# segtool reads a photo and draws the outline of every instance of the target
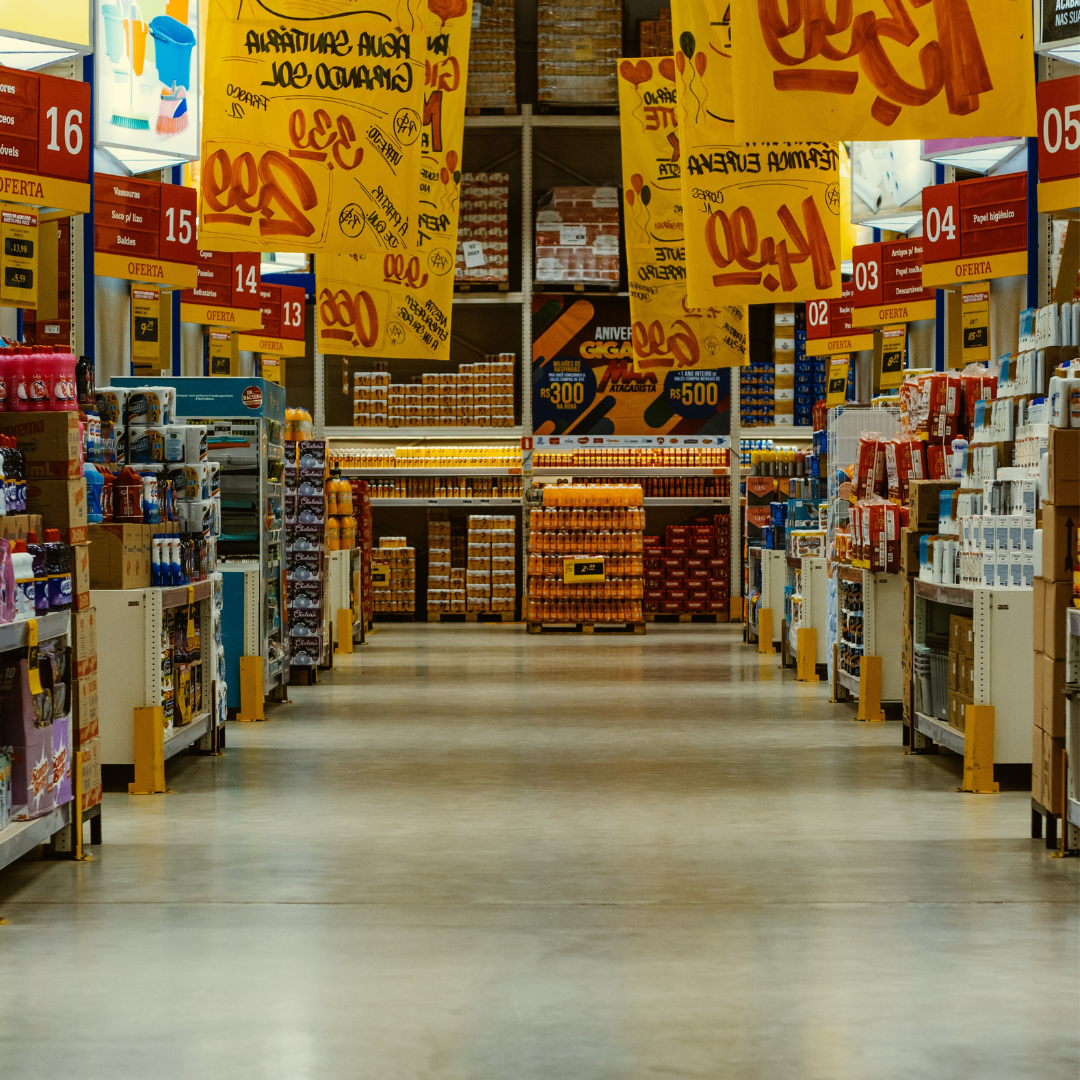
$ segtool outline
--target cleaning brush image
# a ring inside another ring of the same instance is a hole
[[[188,127],[189,120],[186,91],[182,86],[178,87],[174,85],[172,90],[162,90],[160,107],[156,127],[157,134],[166,137],[182,132]]]

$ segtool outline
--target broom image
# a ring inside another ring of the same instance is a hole
[[[188,104],[186,92],[183,86],[178,86],[174,83],[171,90],[163,89],[161,93],[161,98],[156,126],[157,134],[164,137],[172,136],[186,130],[189,124]]]
[[[144,65],[147,28],[137,4],[132,0],[128,12],[128,18],[123,22],[127,52],[129,63],[128,82],[129,98],[127,112],[114,112],[110,121],[115,126],[133,130],[149,130],[149,116],[136,111],[134,99],[134,85],[136,77],[141,77]]]

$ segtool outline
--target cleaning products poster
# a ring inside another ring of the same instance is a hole
[[[730,412],[730,373],[728,369],[684,369],[639,372],[634,369],[630,310],[627,298],[596,296],[578,300],[571,294],[534,295],[533,396],[533,428],[536,435],[728,435]]]
[[[441,361],[450,360],[450,331],[459,212],[466,90],[473,0],[428,0],[429,18],[435,13],[434,30],[426,35],[425,86],[420,169],[415,179],[418,195],[417,227],[410,232],[403,250],[378,254],[322,254],[316,261],[318,347],[321,353]]]
[[[255,0],[208,0],[207,47],[216,72],[206,89],[200,179],[200,243],[220,251],[256,250],[379,255],[404,254],[413,243],[418,223],[427,38],[434,37],[468,0],[370,0],[362,5],[345,0],[284,0],[276,5]]]
[[[154,153],[184,161],[199,157],[199,0],[99,0],[96,15],[96,140],[98,145]]]
[[[934,0],[933,4],[906,0],[852,0],[832,6],[813,0],[731,0],[736,136],[748,139],[803,139],[808,132],[826,140],[894,140],[1036,135],[1032,5],[1021,0]]]

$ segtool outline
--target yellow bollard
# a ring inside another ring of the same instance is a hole
[[[128,786],[129,794],[156,794],[165,792],[164,765],[164,715],[162,706],[150,707],[138,707],[134,709],[134,760],[135,780]]]
[[[885,716],[881,706],[882,678],[882,658],[875,656],[863,656],[860,661],[859,695],[857,720],[874,722],[885,721]]]
[[[264,706],[263,659],[258,656],[247,656],[239,658],[240,676],[240,707],[236,717],[237,721],[259,721],[265,719]]]
[[[963,784],[961,791],[976,793],[998,793],[1000,785],[993,780],[995,726],[995,711],[992,705],[966,705],[965,710],[965,730]]]
[[[815,628],[799,628],[797,632],[796,679],[801,682],[818,682],[820,678],[816,671],[816,643],[817,633]]]
[[[775,650],[773,644],[773,614],[771,609],[758,609],[758,654],[773,654]]]

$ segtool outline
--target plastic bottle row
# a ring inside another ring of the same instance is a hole
[[[346,550],[351,550],[356,547],[357,529],[357,520],[351,513],[343,516],[327,516],[324,535],[327,551]]]
[[[79,408],[78,380],[89,378],[89,385],[93,385],[92,363],[86,358],[77,358],[66,346],[13,346],[0,349],[0,411],[75,411]]]
[[[200,534],[179,532],[169,535],[161,535],[153,537],[151,553],[151,585],[157,587],[171,587],[187,585],[207,579],[214,570],[213,562],[214,556],[209,540]]]
[[[45,530],[44,543],[38,544],[36,532],[28,532],[26,541],[14,541],[9,550],[3,550],[0,565],[0,621],[6,622],[36,618],[54,612],[70,611],[72,604],[72,587],[70,549],[60,539],[59,529],[50,528]]]
[[[642,603],[636,600],[530,600],[528,606],[528,622],[642,622]]]
[[[607,485],[548,485],[543,488],[543,503],[545,507],[641,507],[643,503],[643,490],[639,484],[611,484]]]
[[[645,530],[645,512],[641,507],[621,506],[585,507],[566,505],[535,508],[530,511],[530,529],[534,532],[542,531],[600,529]]]
[[[605,557],[605,573],[614,577],[642,577],[644,573],[644,560],[642,555],[613,555]],[[563,573],[563,559],[556,555],[533,552],[529,554],[528,571],[529,576],[561,577]]]
[[[529,596],[536,599],[581,599],[594,600],[605,599],[612,600],[643,599],[643,581],[641,577],[627,578],[609,578],[602,582],[579,584],[566,584],[561,577],[531,577],[529,584]]]
[[[556,532],[535,532],[530,539],[530,554],[586,555],[615,555],[639,553],[643,551],[643,534],[639,532],[608,531],[603,529],[599,531],[571,532],[563,530]]]

